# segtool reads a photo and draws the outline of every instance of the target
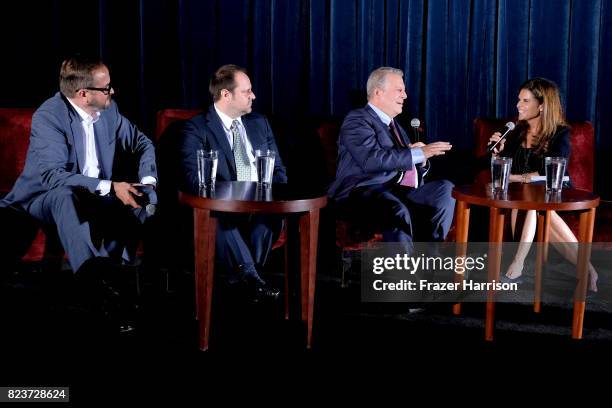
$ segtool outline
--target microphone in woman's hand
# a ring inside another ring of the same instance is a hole
[[[493,142],[488,145],[487,148],[487,152],[492,153],[497,146],[515,127],[515,123],[511,122],[507,122],[505,126],[506,126],[506,130],[505,131],[497,142]]]

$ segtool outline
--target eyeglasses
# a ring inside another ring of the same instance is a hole
[[[87,87],[83,89],[97,91],[101,92],[105,95],[109,95],[112,89],[112,85],[110,82],[106,87],[102,88],[92,87]]]

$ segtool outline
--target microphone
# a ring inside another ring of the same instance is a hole
[[[487,151],[490,153],[494,152],[493,151],[501,141],[505,139],[508,134],[515,128],[515,123],[511,122],[507,122],[505,125],[506,129],[505,131],[497,142],[489,144],[487,147]]]
[[[414,141],[415,143],[419,141],[419,135],[418,128],[419,128],[421,123],[419,119],[417,118],[413,118],[412,120],[411,118],[410,126],[412,127],[414,134]]]
[[[153,216],[156,212],[158,201],[156,193],[153,187],[149,185],[135,185],[134,187],[144,195],[135,197],[136,202],[144,208],[147,217]]]

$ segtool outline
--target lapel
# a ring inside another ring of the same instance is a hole
[[[226,160],[228,168],[229,168],[232,174],[236,175],[234,156],[230,146],[224,129],[221,120],[214,109],[214,105],[211,105],[208,113],[206,117],[206,121],[207,125],[211,131],[211,136],[214,140],[215,144],[220,147]]]
[[[76,158],[77,164],[74,168],[74,173],[80,173],[85,163],[84,131],[81,122],[81,118],[67,100],[66,102],[68,109],[68,114],[70,123],[71,133],[68,138],[68,143],[72,145],[76,153]]]
[[[242,116],[242,122],[245,128],[247,136],[251,144],[254,153],[255,150],[263,150],[268,149],[268,147],[257,130],[255,124],[248,115]]]
[[[390,127],[386,125],[372,108],[368,105],[366,105],[365,110],[375,119],[375,123],[377,123],[389,137],[394,146],[398,146],[399,148],[398,142],[396,138],[391,131]],[[398,123],[397,121],[394,121],[396,127],[399,133],[403,143],[407,146],[411,143],[405,132]]]
[[[94,135],[96,143],[98,160],[101,172],[100,177],[102,179],[111,179],[112,175],[112,168],[114,156],[115,144],[115,140],[109,131],[107,122],[105,116],[105,112],[102,112],[100,117],[97,122],[94,123]]]

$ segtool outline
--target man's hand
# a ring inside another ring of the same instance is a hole
[[[447,142],[434,142],[426,145],[420,146],[426,159],[428,159],[434,156],[444,155],[446,151],[450,150],[453,146]]]
[[[112,182],[113,189],[116,196],[123,204],[128,205],[134,208],[142,208],[135,200],[133,196],[142,196],[142,193],[137,190],[132,184],[125,182]]]
[[[495,148],[492,153],[495,155],[499,154],[504,148],[505,143],[506,139],[503,139]],[[488,145],[495,143],[500,140],[501,136],[501,132],[496,132],[490,137]]]

